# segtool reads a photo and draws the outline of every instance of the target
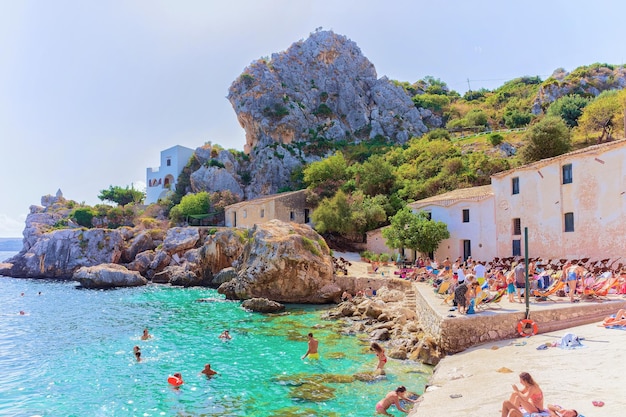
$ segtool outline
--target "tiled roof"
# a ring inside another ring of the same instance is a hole
[[[459,189],[423,199],[409,204],[409,207],[416,209],[431,204],[436,204],[444,206],[449,206],[461,201],[480,201],[486,198],[493,196],[492,185],[484,185],[486,186],[481,186]]]
[[[225,210],[232,209],[236,209],[252,204],[261,204],[270,201],[279,199],[288,196],[298,193],[304,192],[306,190],[298,190],[296,191],[288,192],[276,194],[268,195],[270,196],[265,196],[250,200],[247,200],[227,206],[226,205]]]
[[[492,175],[495,178],[501,178],[520,170],[529,169],[538,169],[559,160],[566,160],[574,156],[582,155],[588,153],[600,153],[614,148],[618,148],[626,145],[626,138],[604,143],[583,148],[557,156],[540,160],[508,170],[499,172]]]

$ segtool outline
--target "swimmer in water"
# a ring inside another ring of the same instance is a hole
[[[151,338],[152,337],[149,333],[148,329],[146,328],[145,328],[141,337],[141,340],[147,340]]]
[[[318,346],[318,340],[314,338],[312,333],[308,333],[308,348],[307,352],[303,355],[301,359],[306,359],[304,358],[308,357],[312,359],[319,359]]]
[[[217,372],[212,369],[210,364],[206,364],[204,368],[201,372],[203,374],[207,376],[208,379],[214,375],[218,374]]]
[[[134,346],[133,351],[136,358],[137,362],[141,362],[141,351],[139,346]]]
[[[230,335],[228,330],[224,330],[220,335],[219,338],[222,339],[226,340],[230,340],[232,339],[231,335]]]

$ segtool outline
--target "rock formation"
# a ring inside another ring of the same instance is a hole
[[[222,284],[218,291],[230,299],[266,298],[283,303],[328,303],[339,297],[341,290],[335,282],[330,252],[324,240],[309,226],[272,220],[266,223],[255,225],[250,231],[237,271],[237,278]]]
[[[78,281],[82,287],[93,289],[103,289],[121,287],[132,287],[145,285],[148,281],[137,272],[130,271],[123,266],[116,264],[100,264],[100,265],[88,267],[81,267],[74,273],[72,279]]]
[[[623,89],[626,85],[626,68],[620,66],[615,68],[604,65],[597,64],[587,67],[579,67],[571,74],[561,69],[556,70],[549,79],[543,83],[533,103],[532,114],[540,114],[553,102],[559,98],[571,94],[579,94],[585,96],[597,96],[602,92],[606,90],[617,89]]]

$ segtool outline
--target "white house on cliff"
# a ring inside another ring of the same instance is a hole
[[[166,196],[170,190],[174,190],[178,177],[186,165],[193,154],[195,150],[178,145],[174,147],[161,151],[160,164],[159,168],[147,168],[146,179],[146,196],[145,203],[150,204],[155,203]]]

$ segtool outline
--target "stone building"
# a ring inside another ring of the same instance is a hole
[[[626,141],[620,140],[589,147],[492,175],[492,184],[495,201],[495,239],[497,243],[497,256],[504,257],[519,255],[524,256],[524,228],[528,228],[529,257],[556,258],[571,258],[613,259],[626,256]]]
[[[225,209],[225,227],[244,227],[249,228],[256,224],[263,223],[275,219],[281,220],[287,222],[293,222],[311,225],[310,210],[306,203],[306,190],[300,190],[291,192],[281,193],[242,202],[227,206]]]
[[[577,258],[616,259],[626,255],[626,191],[626,139],[588,147],[491,175],[491,185],[456,190],[414,202],[409,205],[414,211],[422,210],[430,213],[432,219],[446,223],[451,238],[442,241],[435,255],[436,259],[466,257],[487,261],[497,257],[524,256],[524,228],[528,228],[529,257],[541,257],[545,259]],[[367,249],[379,253],[393,253],[386,245],[379,229],[368,232]]]
[[[159,168],[147,168],[146,179],[146,195],[145,204],[152,204],[167,196],[168,192],[174,189],[178,177],[186,165],[193,154],[195,150],[178,145],[174,147],[161,151],[160,162]]]

